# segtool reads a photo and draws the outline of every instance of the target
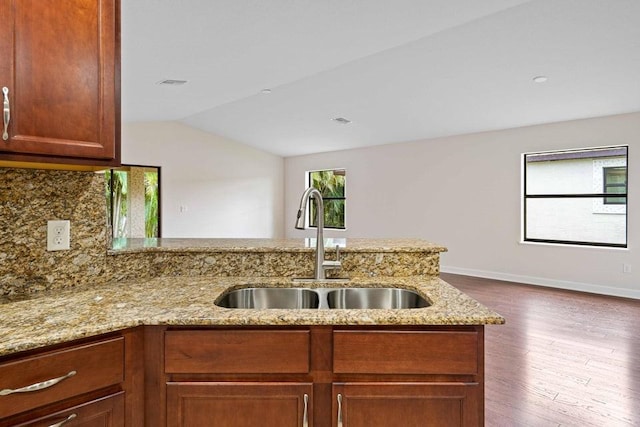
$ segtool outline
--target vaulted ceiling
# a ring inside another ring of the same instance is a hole
[[[622,113],[640,111],[640,0],[196,0],[128,0],[122,2],[122,109],[124,122],[174,120],[283,156],[289,156]],[[184,85],[158,85],[164,79],[188,80]],[[547,76],[545,83],[534,83],[535,76]],[[339,117],[352,120],[348,125],[334,121]]]

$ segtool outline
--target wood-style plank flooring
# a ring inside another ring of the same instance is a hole
[[[490,325],[485,328],[485,363],[486,375],[485,398],[485,422],[488,427],[530,426],[535,427],[557,426],[596,427],[640,426],[640,301],[636,300],[596,295],[443,273],[441,278],[502,315],[508,322],[504,325]]]

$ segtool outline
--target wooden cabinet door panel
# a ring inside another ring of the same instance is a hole
[[[8,38],[0,44],[0,53],[3,64],[0,68],[0,86],[8,88],[11,109],[8,141],[1,141],[0,151],[7,153],[110,160],[118,157],[119,127],[119,0],[76,0],[54,1],[32,0],[0,0],[0,16],[4,18],[2,34]]]
[[[478,371],[478,357],[479,337],[476,331],[453,332],[449,331],[404,331],[336,330],[333,335],[333,372],[338,373],[375,374],[427,374],[476,375]]]
[[[291,427],[302,427],[305,410],[304,394],[308,396],[307,412],[309,419],[309,425],[312,425],[311,408],[313,385],[305,383],[202,383],[176,382],[167,384],[167,427],[174,427]]]
[[[215,330],[211,331],[168,331],[165,335],[165,373],[228,373],[232,374],[251,373],[309,373],[310,334],[309,330]]]
[[[12,423],[10,425],[17,427],[49,427],[57,425],[62,421],[69,420],[61,425],[67,425],[71,427],[121,427],[125,425],[124,414],[124,393],[122,392],[113,395],[99,399],[61,411],[55,413],[41,418],[16,425]],[[0,425],[4,425],[1,420]]]
[[[436,427],[479,426],[483,423],[478,408],[478,384],[451,383],[347,383],[334,385],[333,400],[334,427],[419,427],[432,426]],[[338,424],[339,405],[341,407],[342,425]],[[338,402],[339,394],[341,398],[341,406]]]

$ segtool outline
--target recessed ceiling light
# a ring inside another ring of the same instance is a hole
[[[345,118],[341,117],[336,117],[338,118],[333,118],[332,120],[338,123],[346,125],[351,123],[351,120],[349,120]]]
[[[272,89],[266,88],[264,89],[262,89],[261,92],[263,94],[270,94],[272,93]]]
[[[537,76],[533,78],[533,82],[538,83],[542,83],[547,82],[548,78],[547,76]]]
[[[157,84],[162,85],[183,85],[187,83],[188,82],[187,80],[169,79],[158,81]]]

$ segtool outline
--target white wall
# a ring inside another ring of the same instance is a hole
[[[279,238],[283,236],[283,159],[231,140],[197,130],[177,122],[141,122],[122,125],[122,164],[161,166],[161,220],[163,237],[230,237]]]
[[[334,231],[326,234],[350,237],[417,237],[443,244],[450,250],[441,257],[443,271],[640,298],[640,229],[637,220],[640,214],[640,113],[630,114],[489,132],[289,158],[285,159],[285,213],[290,221],[285,223],[287,237],[310,235],[309,231],[294,230],[292,224],[304,183],[305,171],[338,167],[347,169],[347,230],[343,232]],[[526,152],[614,145],[629,144],[629,204],[628,249],[557,246],[521,243],[521,153]],[[623,273],[623,263],[631,264],[631,273]]]

